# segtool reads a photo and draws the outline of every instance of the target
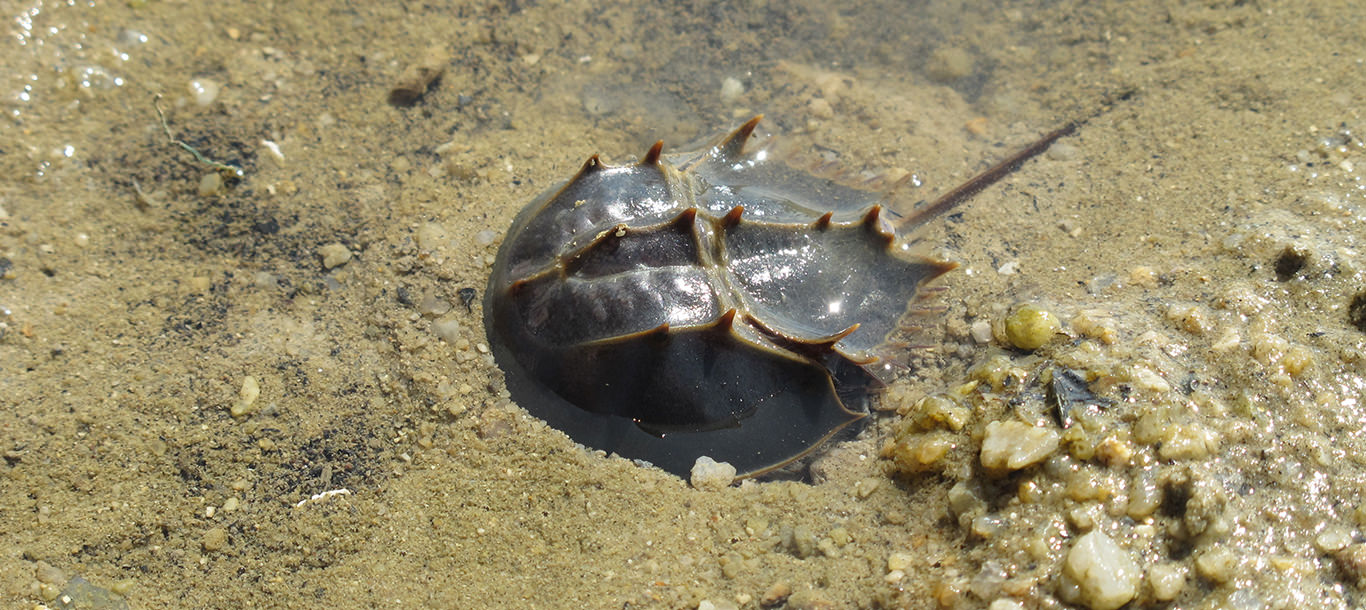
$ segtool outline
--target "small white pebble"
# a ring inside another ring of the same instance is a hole
[[[188,84],[188,91],[196,104],[200,106],[207,106],[213,103],[217,98],[221,89],[220,85],[214,80],[205,78],[192,79]]]
[[[496,238],[496,232],[486,229],[475,233],[474,240],[477,246],[484,247],[492,244]]]
[[[1041,462],[1055,451],[1059,447],[1060,435],[1056,431],[1049,428],[1032,426],[1023,422],[1009,421],[987,423],[980,456],[982,465],[988,469],[1003,470],[1018,470]]]
[[[1002,598],[994,600],[988,607],[988,610],[1024,610],[1024,606],[1019,602],[1014,600]]]
[[[416,240],[419,248],[430,251],[439,249],[448,245],[450,238],[449,232],[440,223],[430,222],[420,226],[416,232]]]
[[[730,104],[736,101],[745,91],[742,82],[733,77],[728,77],[723,80],[720,91],[720,97],[722,102],[726,104]]]
[[[239,391],[239,398],[230,408],[230,414],[235,417],[241,416],[251,412],[253,406],[261,394],[259,383],[254,376],[249,375],[244,377]]]
[[[1315,546],[1319,551],[1324,553],[1335,552],[1347,547],[1352,541],[1351,533],[1343,528],[1337,527],[1329,527],[1319,534],[1315,539]]]
[[[1115,610],[1126,604],[1136,596],[1142,574],[1130,553],[1117,545],[1112,539],[1097,530],[1084,535],[1076,540],[1065,559],[1063,569],[1064,575],[1076,585],[1079,601],[1092,610]]]
[[[1019,265],[1018,261],[1011,261],[1004,264],[997,270],[999,275],[1013,275],[1019,271]]]
[[[727,600],[714,601],[710,600],[703,600],[697,605],[697,610],[738,610],[738,605],[734,602]]]
[[[699,456],[690,472],[690,483],[695,489],[704,490],[716,490],[723,489],[732,483],[736,475],[737,471],[735,467],[728,463],[723,462],[719,463],[707,456]]]
[[[1229,581],[1234,576],[1238,563],[1238,557],[1227,548],[1219,547],[1206,552],[1199,556],[1195,561],[1195,566],[1200,576],[1214,583],[1223,583]]]
[[[913,559],[912,554],[901,552],[894,552],[889,555],[887,562],[887,567],[889,571],[903,571],[911,566]]]
[[[973,340],[979,344],[987,344],[991,342],[993,338],[993,333],[991,323],[987,320],[977,320],[972,323],[970,327],[970,334]]]
[[[1169,563],[1151,565],[1148,570],[1148,580],[1152,588],[1153,596],[1156,600],[1165,602],[1173,600],[1179,596],[1185,585],[1185,569],[1178,564]]]
[[[458,321],[455,317],[447,317],[436,320],[432,324],[432,331],[439,337],[448,343],[453,345],[460,339],[460,325]]]
[[[1074,159],[1078,156],[1079,152],[1078,148],[1066,142],[1056,142],[1049,147],[1046,154],[1048,158],[1060,161],[1069,161]]]

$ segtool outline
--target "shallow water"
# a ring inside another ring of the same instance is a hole
[[[1366,329],[1351,305],[1366,292],[1362,188],[1363,9],[1351,3],[1032,4],[785,3],[392,5],[139,2],[65,3],[0,2],[9,35],[0,46],[0,453],[0,594],[16,608],[51,600],[73,575],[124,593],[131,607],[462,605],[528,607],[754,607],[787,585],[789,607],[983,607],[1000,599],[1039,609],[1100,602],[1067,591],[1064,561],[1083,532],[1104,531],[1141,570],[1132,607],[1359,607],[1364,577]],[[673,148],[728,129],[758,112],[782,136],[857,172],[915,174],[900,203],[927,200],[1058,125],[1092,115],[1075,135],[919,235],[925,249],[960,263],[927,315],[909,378],[890,388],[875,425],[812,464],[816,484],[767,481],[703,493],[674,476],[583,450],[511,404],[486,348],[477,298],[467,311],[458,291],[483,288],[501,234],[524,203],[599,152],[616,163],[637,158],[657,138]],[[1004,419],[1055,428],[1038,377],[1052,363],[1093,374],[1092,390],[1114,400],[1043,462],[1009,474],[979,466],[986,423]],[[1056,311],[1069,337],[1029,355],[980,333],[1025,300]],[[443,76],[410,108],[386,103],[398,75],[435,45],[450,53]],[[960,429],[907,429],[922,394],[960,390],[975,378],[979,386],[957,394],[970,416]],[[881,456],[883,445],[920,439],[944,440],[948,452],[922,470]],[[169,140],[166,130],[207,157],[244,168],[221,189],[200,182],[215,171]],[[986,390],[981,366],[992,358],[1019,383]],[[352,257],[326,269],[319,251],[338,244]]]

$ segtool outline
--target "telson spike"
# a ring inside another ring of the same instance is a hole
[[[734,160],[739,158],[747,141],[761,120],[763,115],[757,115],[730,134],[715,147],[715,156],[728,160]]]
[[[639,165],[644,166],[650,166],[658,164],[661,156],[663,144],[664,144],[663,140],[659,140],[654,144],[640,160]]]
[[[735,206],[723,217],[722,221],[725,226],[733,226],[739,223],[744,211],[744,206]]]
[[[949,210],[1017,170],[1027,161],[1045,152],[1057,140],[1071,134],[1090,117],[1078,121],[1074,121],[1045,135],[1027,147],[1001,161],[932,201],[899,220],[896,226],[913,228],[924,224],[935,217]]]

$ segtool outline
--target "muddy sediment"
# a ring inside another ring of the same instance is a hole
[[[1284,4],[945,6],[702,3],[680,8],[589,3],[355,7],[326,3],[280,7],[268,18],[248,3],[9,6],[0,198],[0,595],[13,607],[54,606],[65,593],[92,607],[487,605],[574,607],[1245,608],[1360,607],[1366,564],[1362,426],[1366,363],[1362,117],[1350,92],[1364,89],[1358,7],[1348,3]],[[680,478],[580,448],[512,403],[483,334],[479,302],[501,235],[523,204],[597,153],[623,163],[658,139],[679,148],[758,114],[810,157],[872,176],[912,177],[893,205],[909,210],[1070,119],[1094,115],[1074,136],[920,233],[917,247],[960,265],[906,321],[921,330],[906,378],[887,388],[863,437],[833,446],[810,465],[812,482],[774,481],[695,490]],[[1013,317],[1025,303],[1052,316],[1045,334]]]

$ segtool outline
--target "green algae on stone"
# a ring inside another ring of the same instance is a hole
[[[1018,306],[1005,320],[1005,335],[1011,345],[1022,350],[1033,351],[1048,343],[1053,337],[1061,331],[1061,323],[1053,313],[1035,304],[1029,303]]]

